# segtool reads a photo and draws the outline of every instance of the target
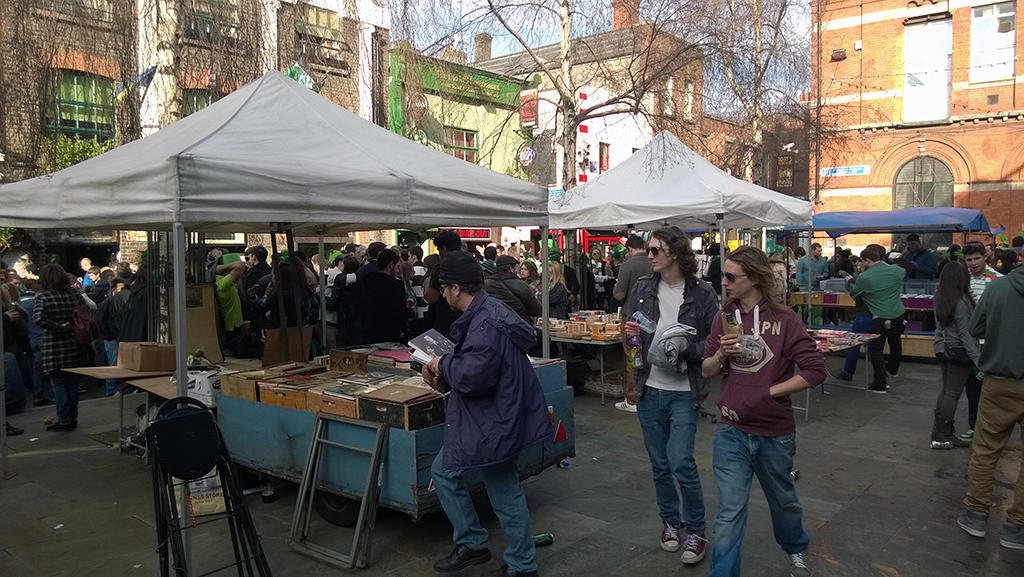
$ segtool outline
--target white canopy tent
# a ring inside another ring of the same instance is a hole
[[[550,227],[555,229],[629,227],[641,229],[674,226],[684,230],[719,228],[758,228],[766,226],[811,226],[812,208],[809,202],[769,190],[733,177],[713,165],[666,131],[662,131],[648,144],[619,165],[600,175],[593,180],[550,200]]]
[[[273,70],[212,105],[149,136],[53,174],[0,186],[0,226],[31,228],[102,228],[173,231],[175,336],[185,343],[185,267],[186,231],[266,232],[275,223],[284,223],[291,228],[316,232],[418,226],[547,226],[547,191],[542,187],[468,163],[399,136],[362,119]],[[187,393],[186,347],[178,347],[176,369],[180,396]]]

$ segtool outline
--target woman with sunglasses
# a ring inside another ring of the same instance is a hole
[[[746,526],[749,494],[753,475],[757,476],[768,502],[775,538],[788,557],[791,577],[806,577],[810,575],[804,555],[810,540],[802,526],[802,510],[791,474],[795,452],[795,423],[790,395],[818,385],[825,380],[824,360],[798,315],[774,296],[777,281],[766,254],[758,248],[743,246],[732,252],[723,265],[723,285],[727,294],[722,315],[716,315],[704,352],[703,376],[709,379],[720,375],[728,363],[729,371],[722,380],[720,393],[716,401],[721,415],[714,441],[713,466],[719,494],[719,505],[712,532],[713,548],[710,569],[711,577],[740,576],[741,548]],[[727,314],[741,325],[739,333],[725,334],[722,316]],[[797,366],[801,374],[793,374]]]
[[[657,324],[654,333],[641,331],[639,323],[630,320],[624,327],[626,337],[641,336],[643,367],[633,371],[637,401],[637,413],[652,468],[656,497],[662,522],[661,547],[670,552],[678,551],[683,538],[682,563],[693,564],[703,559],[707,541],[705,535],[705,507],[699,472],[693,456],[694,441],[701,404],[710,391],[701,371],[704,342],[719,311],[717,297],[710,283],[697,279],[698,266],[688,236],[674,228],[663,228],[652,232],[646,251],[654,273],[641,277],[629,292],[627,310],[641,312]],[[680,515],[680,491],[682,495],[682,515]]]

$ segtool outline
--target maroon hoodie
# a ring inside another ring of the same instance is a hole
[[[750,335],[757,333],[765,346],[760,355],[753,359],[730,358],[730,373],[723,378],[720,393],[716,401],[722,420],[748,434],[772,438],[795,431],[795,422],[790,397],[772,398],[769,392],[770,387],[791,378],[795,373],[794,368],[799,367],[801,374],[813,388],[823,382],[826,376],[823,358],[798,315],[789,309],[777,314],[776,322],[770,322],[766,303],[762,300],[757,307],[758,330],[754,331],[755,311],[742,311],[737,301],[722,312],[734,312],[743,323],[743,334]],[[722,316],[717,315],[706,342],[705,359],[717,353],[723,332]]]

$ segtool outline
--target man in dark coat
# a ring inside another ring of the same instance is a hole
[[[541,385],[526,354],[536,339],[534,330],[508,307],[482,290],[482,268],[471,254],[453,250],[442,259],[439,278],[443,295],[452,309],[464,313],[451,325],[456,352],[435,358],[423,368],[422,376],[430,386],[442,392],[449,392],[443,447],[432,465],[432,478],[441,504],[453,526],[455,547],[449,555],[433,564],[435,570],[444,574],[489,561],[488,534],[481,526],[463,477],[467,469],[476,468],[482,476],[489,497],[508,543],[498,575],[506,577],[534,576],[538,574],[526,500],[519,482],[517,456],[523,448],[551,434],[551,425]]]
[[[520,264],[513,256],[503,255],[496,259],[496,271],[492,276],[484,281],[484,288],[490,296],[503,302],[511,308],[526,322],[531,322],[531,317],[538,317],[542,315],[542,305],[537,299],[531,287],[516,274]]]

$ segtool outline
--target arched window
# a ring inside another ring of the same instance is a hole
[[[893,188],[893,210],[918,207],[948,207],[953,205],[953,176],[949,167],[939,159],[927,156],[919,156],[907,162],[897,171]],[[921,235],[924,246],[932,249],[943,246],[948,246],[952,240],[952,233],[931,233]]]

